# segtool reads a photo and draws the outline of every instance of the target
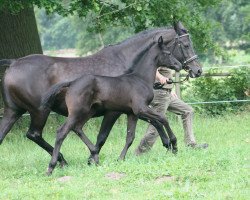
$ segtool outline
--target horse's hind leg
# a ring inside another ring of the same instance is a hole
[[[119,158],[120,160],[124,160],[128,149],[131,145],[135,137],[135,130],[138,118],[138,117],[132,114],[130,115],[128,115],[127,124],[127,131],[126,142],[125,146],[122,151]]]
[[[96,164],[98,164],[99,160],[96,158],[99,158],[99,153],[102,147],[105,143],[108,136],[114,124],[121,114],[120,112],[108,112],[110,111],[106,112],[102,121],[101,127],[99,133],[97,137],[97,140],[95,145],[96,149],[96,152],[92,153],[91,154],[88,160],[88,164],[92,164],[93,162]],[[95,161],[98,160],[98,162]]]
[[[45,111],[47,112],[38,112],[35,114],[31,114],[31,123],[28,131],[26,135],[29,139],[37,144],[51,155],[52,155],[54,148],[48,143],[44,140],[42,136],[42,132],[48,117],[49,113],[49,111]],[[59,152],[58,160],[60,164],[61,168],[62,167],[65,165],[67,165],[67,163],[62,154],[60,153]]]
[[[0,144],[1,144],[5,137],[12,127],[14,123],[18,120],[25,111],[20,111],[18,112],[6,107],[5,106],[4,111],[3,117],[0,124]]]

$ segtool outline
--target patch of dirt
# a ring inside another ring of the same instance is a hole
[[[158,182],[159,184],[165,182],[170,181],[174,181],[175,179],[175,177],[168,175],[165,175],[158,177],[155,179],[157,184]]]
[[[111,172],[107,174],[104,176],[108,179],[115,180],[119,180],[127,175],[125,173]]]
[[[58,178],[57,181],[62,182],[62,183],[70,181],[72,178],[72,176],[65,176]]]

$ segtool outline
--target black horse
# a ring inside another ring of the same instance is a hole
[[[201,67],[196,58],[188,35],[186,30],[181,23],[176,23],[173,29],[160,28],[149,31],[142,32],[127,40],[118,44],[109,46],[96,53],[91,56],[80,58],[66,58],[52,57],[41,55],[33,55],[15,60],[4,60],[0,61],[0,65],[6,63],[12,64],[6,71],[2,81],[2,90],[4,101],[4,113],[0,125],[0,145],[14,123],[27,111],[30,113],[31,123],[27,135],[28,138],[36,143],[50,154],[53,152],[53,147],[44,140],[42,136],[42,131],[48,117],[50,111],[46,110],[39,110],[42,96],[46,93],[51,86],[60,82],[73,80],[84,74],[90,74],[110,76],[117,76],[125,73],[127,69],[131,67],[135,57],[142,53],[151,42],[163,34],[164,43],[168,43],[175,57],[182,62],[184,68],[188,70],[191,77],[199,77],[202,71]],[[115,112],[98,113],[104,116],[96,146],[100,149],[104,143],[113,125],[120,114]],[[52,108],[53,111],[66,116],[68,115],[64,99],[65,95],[64,93],[58,95]],[[67,164],[61,153],[58,158],[61,165]]]
[[[182,64],[176,65],[178,62],[165,47],[161,36],[157,42],[152,42],[144,53],[136,58],[136,61],[130,70],[132,72],[116,77],[112,77],[93,75],[85,75],[73,81],[57,84],[49,90],[41,104],[42,110],[44,110],[45,105],[53,105],[56,95],[60,93],[61,90],[67,88],[65,98],[68,113],[68,117],[66,121],[58,130],[54,150],[47,174],[51,174],[56,165],[60,150],[60,148],[69,131],[72,130],[78,134],[83,135],[86,137],[82,130],[83,125],[100,110],[105,110],[116,111],[128,114],[128,128],[126,144],[120,155],[120,159],[124,159],[127,151],[134,139],[136,123],[138,118],[149,121],[158,131],[162,140],[163,146],[170,149],[172,144],[173,150],[177,151],[177,140],[170,127],[168,122],[163,115],[161,115],[149,108],[149,104],[153,98],[153,85],[157,67],[161,66],[170,67],[175,70],[178,70]],[[89,140],[85,141],[92,155],[96,153],[92,143]],[[170,143],[166,135],[162,125],[166,128],[170,141]]]

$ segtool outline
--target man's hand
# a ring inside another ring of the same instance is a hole
[[[158,71],[157,69],[156,76],[156,80],[157,80],[162,84],[164,84],[168,81],[170,80],[166,77],[162,75],[158,72]]]

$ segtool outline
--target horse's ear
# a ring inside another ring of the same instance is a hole
[[[163,43],[163,37],[161,35],[158,40],[158,43],[159,47],[162,47]]]
[[[187,30],[186,29],[180,21],[176,22],[175,20],[174,24],[174,28],[177,34],[180,35],[188,33],[187,32]]]

